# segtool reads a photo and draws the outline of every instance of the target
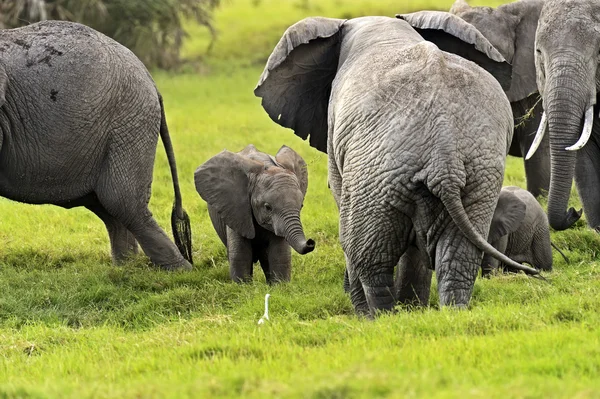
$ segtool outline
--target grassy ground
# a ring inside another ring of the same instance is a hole
[[[183,74],[154,73],[164,98],[179,165],[185,205],[193,221],[195,268],[190,273],[167,273],[156,270],[142,256],[123,267],[111,266],[107,236],[101,222],[85,210],[23,205],[0,198],[0,398],[163,397],[303,397],[326,398],[367,397],[600,397],[600,239],[580,222],[575,229],[551,235],[572,261],[568,266],[558,255],[548,283],[515,275],[477,281],[470,311],[438,310],[437,295],[433,289],[430,308],[384,316],[372,322],[354,318],[350,301],[342,291],[343,256],[338,243],[336,209],[326,184],[326,157],[269,120],[252,92],[269,51],[287,26],[306,15],[355,16],[366,14],[389,14],[421,8],[448,8],[451,1],[309,1],[309,9],[300,8],[301,1],[263,0],[257,8],[247,0],[229,0],[216,16],[221,38],[201,68],[187,67]],[[317,250],[306,256],[293,255],[293,283],[268,288],[258,267],[254,283],[241,286],[229,282],[225,251],[210,224],[205,204],[193,190],[193,169],[225,147],[236,152],[249,143],[273,154],[283,143],[294,147],[309,163],[310,184],[302,215],[307,233],[317,241]],[[162,226],[167,227],[172,195],[165,155],[159,146],[151,208]],[[186,54],[192,58],[202,54],[207,43],[204,30],[192,26]],[[525,186],[521,159],[509,159],[505,183]],[[271,293],[271,323],[258,327],[266,292]]]

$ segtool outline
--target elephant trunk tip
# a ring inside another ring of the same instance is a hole
[[[555,230],[560,231],[565,230],[569,228],[579,220],[582,214],[583,210],[576,211],[574,208],[570,208],[566,213],[560,214],[549,212],[549,218],[548,216],[550,226]]]
[[[311,239],[308,239],[305,244],[302,252],[299,252],[303,255],[311,252],[315,249],[315,245],[316,245],[315,241]]]

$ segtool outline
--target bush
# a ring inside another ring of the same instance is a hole
[[[220,0],[0,0],[0,20],[1,28],[12,28],[47,19],[56,19],[80,22],[100,31],[118,41],[132,50],[147,66],[168,69],[178,66],[181,62],[180,49],[186,33],[183,27],[183,19],[192,18],[209,29],[212,39],[209,50],[216,37],[216,31],[212,24],[212,11],[220,4]]]

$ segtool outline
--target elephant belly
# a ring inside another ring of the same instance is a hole
[[[54,204],[69,207],[69,203],[87,195],[93,191],[93,186],[97,178],[97,171],[94,171],[86,161],[81,160],[79,167],[74,167],[67,171],[42,163],[35,167],[23,167],[18,163],[13,161],[12,168],[4,165],[0,168],[0,196],[19,202],[35,204]]]

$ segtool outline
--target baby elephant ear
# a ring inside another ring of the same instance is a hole
[[[308,183],[308,171],[306,162],[292,149],[284,145],[279,150],[275,158],[278,163],[295,174],[299,182],[302,193],[306,195]]]
[[[510,191],[502,190],[499,197],[498,201],[492,220],[488,242],[492,243],[506,235],[515,232],[520,226],[526,214],[526,204]]]
[[[249,194],[249,173],[259,173],[263,168],[262,164],[237,154],[225,150],[208,160],[195,171],[194,177],[196,189],[200,196],[217,211],[227,226],[244,237],[250,239],[254,238],[255,232]]]
[[[456,15],[440,11],[422,11],[408,14],[399,14],[395,16],[407,22],[425,39],[433,43],[439,48],[444,51],[456,54],[477,64],[495,77],[505,91],[509,89],[511,84],[512,67],[499,52],[483,35],[477,28]]]

